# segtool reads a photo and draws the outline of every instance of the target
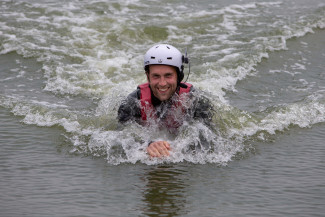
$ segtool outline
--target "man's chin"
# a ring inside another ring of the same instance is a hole
[[[165,101],[169,98],[166,97],[156,97],[161,101]]]
[[[170,98],[169,95],[157,95],[159,96],[155,96],[161,101],[165,101],[169,99]]]

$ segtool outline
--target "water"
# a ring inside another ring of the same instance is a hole
[[[325,49],[325,5],[321,0],[305,1],[206,1],[167,1],[159,4],[155,1],[62,1],[1,1],[0,6],[0,166],[1,216],[229,216],[323,216],[325,200],[324,163],[325,145],[325,81],[324,67]],[[143,55],[154,43],[171,43],[183,51],[187,46],[191,60],[190,82],[205,93],[212,101],[216,110],[213,130],[198,122],[185,124],[177,136],[132,124],[122,128],[116,121],[116,111],[123,98],[145,80],[142,65]],[[151,160],[143,151],[147,142],[157,138],[169,140],[173,147],[173,154],[167,159]],[[210,142],[210,150],[204,149],[195,154],[188,151],[189,142],[203,139]]]

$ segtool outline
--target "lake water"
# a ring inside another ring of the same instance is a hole
[[[140,0],[118,1],[26,1],[11,0],[0,3],[0,216],[211,216],[324,216],[325,206],[325,4],[322,0],[256,1],[160,1]],[[183,125],[175,136],[154,127],[149,129],[133,123],[121,127],[117,121],[117,109],[123,99],[146,79],[143,70],[143,53],[156,43],[169,43],[184,51],[187,47],[191,63],[191,73],[188,81],[203,92],[213,103],[215,111],[212,129],[197,120]],[[148,140],[167,139],[174,148],[171,156],[164,159],[150,159],[144,151]],[[202,140],[209,142],[209,147],[199,147]],[[188,151],[194,140],[196,152]]]

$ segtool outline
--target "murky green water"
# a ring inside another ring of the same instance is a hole
[[[298,0],[253,2],[249,1],[187,1],[133,1],[71,1],[67,2],[47,1],[1,1],[0,6],[0,130],[0,216],[322,216],[324,212],[325,194],[324,170],[325,108],[325,36],[325,4],[319,0],[308,2]],[[172,44],[184,51],[188,47],[191,63],[189,82],[206,93],[216,109],[213,129],[196,122],[183,126],[178,135],[172,136],[155,128],[147,129],[134,123],[121,127],[117,124],[116,112],[121,100],[145,80],[142,65],[144,52],[154,44],[163,42]],[[174,147],[170,158],[153,160],[142,151],[148,140],[167,139]],[[190,141],[200,140],[199,134],[214,147],[194,154],[187,152]],[[123,150],[123,155],[115,150]]]

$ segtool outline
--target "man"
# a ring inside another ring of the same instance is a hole
[[[183,63],[187,62],[187,58],[183,56],[179,50],[170,45],[165,44],[162,44],[151,47],[146,53],[144,57],[144,67],[148,82],[138,86],[137,90],[130,94],[127,98],[121,105],[118,111],[118,116],[119,122],[124,123],[130,120],[136,121],[140,124],[149,126],[156,123],[160,128],[165,128],[174,133],[183,123],[187,118],[203,119],[207,123],[211,122],[212,117],[211,106],[208,100],[202,97],[196,98],[194,95],[195,90],[191,84],[181,82],[184,77],[183,69],[184,69]],[[152,157],[170,156],[171,145],[166,141],[152,141],[147,148],[147,153]]]

